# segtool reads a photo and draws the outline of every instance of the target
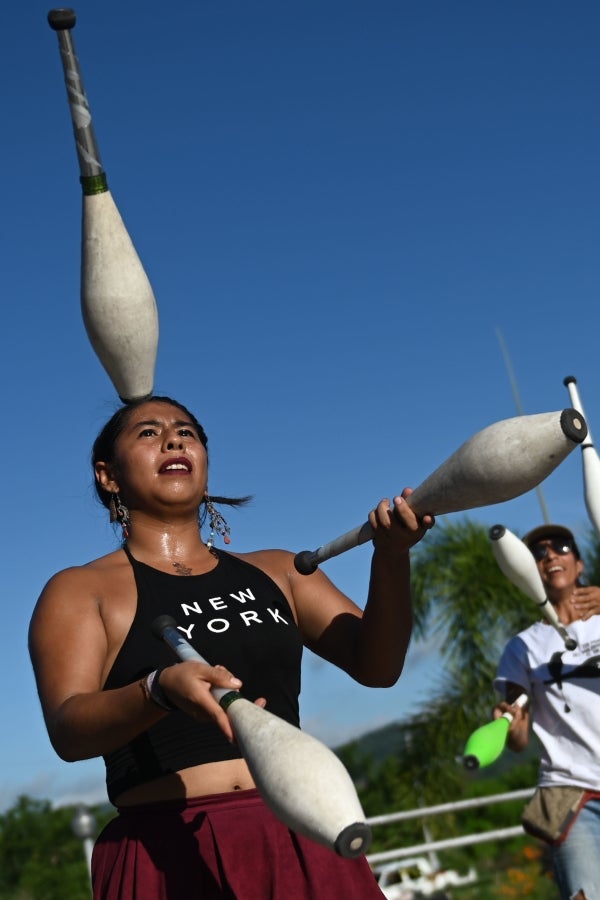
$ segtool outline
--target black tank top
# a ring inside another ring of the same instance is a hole
[[[217,566],[207,574],[186,576],[168,574],[135,560],[125,548],[133,569],[138,593],[137,608],[131,627],[106,680],[104,691],[132,683],[158,667],[177,663],[177,658],[166,644],[152,635],[151,624],[158,615],[172,615],[182,632],[199,653],[210,663],[223,665],[244,682],[241,693],[250,700],[265,696],[268,710],[294,725],[299,726],[300,669],[302,656],[302,639],[285,596],[270,577],[255,566],[219,550]],[[180,711],[174,711],[122,748],[105,756],[108,797],[112,801],[127,789],[181,769],[205,763],[240,758],[241,754],[236,746],[230,744],[217,726],[198,722]]]

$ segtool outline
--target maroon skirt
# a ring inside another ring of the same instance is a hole
[[[175,801],[119,808],[119,815],[104,828],[95,845],[92,862],[93,895],[96,900],[267,900],[381,900],[383,896],[365,858],[343,859],[329,849],[296,834],[283,825],[265,805],[256,789],[212,795],[184,801]]]

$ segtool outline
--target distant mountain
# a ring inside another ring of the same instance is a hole
[[[367,733],[334,749],[335,754],[345,758],[348,754],[371,758],[377,764],[381,763],[389,757],[400,753],[403,745],[403,731],[404,727],[402,722],[394,722],[375,730]],[[518,766],[526,765],[540,758],[541,750],[537,737],[532,733],[528,746],[524,752],[519,754],[506,750],[494,764],[471,775],[472,779],[492,779],[502,775]]]
[[[394,722],[375,730],[367,733],[334,749],[337,755],[343,755],[348,751],[356,752],[360,755],[369,757],[378,763],[383,762],[386,758],[399,752],[403,742],[403,724],[399,722]]]

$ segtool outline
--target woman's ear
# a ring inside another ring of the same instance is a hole
[[[112,470],[109,464],[101,461],[96,463],[94,468],[96,481],[98,482],[103,489],[110,493],[119,493],[119,488],[118,483],[115,478]]]

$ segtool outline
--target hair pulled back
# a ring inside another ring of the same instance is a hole
[[[96,493],[101,503],[108,509],[111,501],[111,492],[106,491],[95,476],[95,468],[97,463],[101,461],[110,464],[115,461],[116,444],[119,437],[127,425],[134,411],[142,405],[151,402],[158,402],[177,407],[193,425],[197,432],[201,443],[208,452],[208,438],[202,426],[194,415],[181,403],[166,396],[151,396],[130,402],[118,409],[106,423],[98,435],[93,445],[91,459]],[[233,506],[241,506],[250,501],[251,497],[231,498],[211,495],[211,500],[220,503]]]

